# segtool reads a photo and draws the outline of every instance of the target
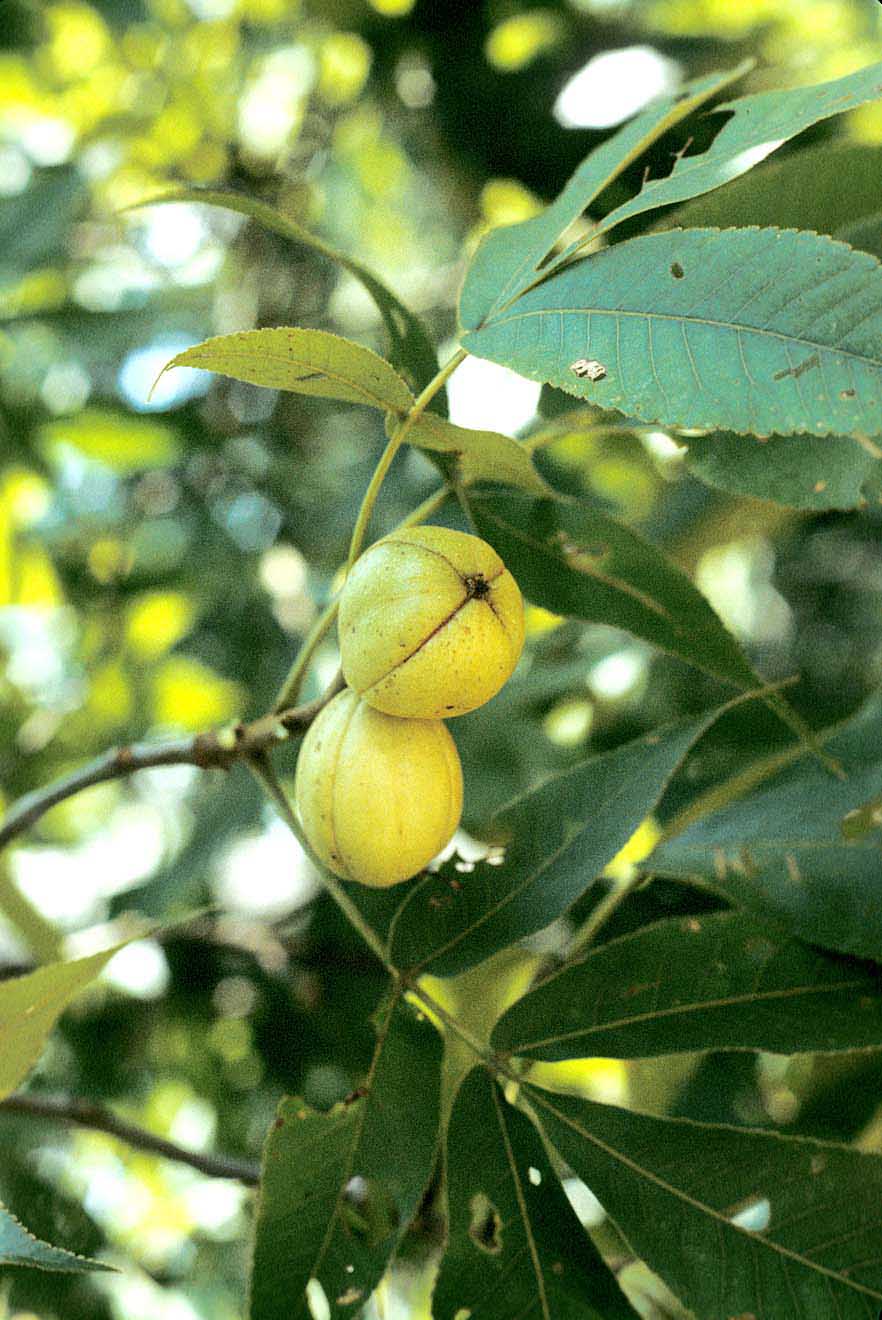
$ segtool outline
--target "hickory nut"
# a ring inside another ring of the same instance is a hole
[[[373,887],[388,887],[415,875],[448,843],[461,819],[463,787],[460,760],[450,733],[440,721],[401,719],[388,716],[366,705],[353,690],[344,690],[323,709],[306,734],[299,754],[295,783],[295,805],[308,841],[322,862],[336,875]]]
[[[347,682],[370,706],[393,716],[439,720],[464,713],[485,703],[498,692],[515,668],[524,639],[523,602],[516,582],[492,547],[476,536],[440,527],[417,527],[396,532],[372,545],[357,561],[346,582],[340,599],[339,632],[342,667]]]

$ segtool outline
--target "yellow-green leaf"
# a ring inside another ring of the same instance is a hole
[[[266,387],[363,404],[399,414],[410,408],[412,397],[406,384],[390,364],[366,347],[326,331],[279,327],[246,331],[211,338],[177,355],[163,368],[163,372],[181,366],[213,371],[239,380]]]
[[[553,493],[536,470],[529,451],[515,439],[494,431],[473,430],[455,425],[434,414],[423,413],[409,430],[407,436],[410,443],[418,447],[455,456],[458,477],[462,484],[471,485],[480,481],[497,482],[535,494],[548,495]]]
[[[117,951],[124,946],[125,941],[104,951],[76,960],[48,964],[27,975],[8,980],[0,985],[0,1100],[10,1094],[23,1080],[39,1058],[46,1040],[60,1015],[75,997],[92,983]]]

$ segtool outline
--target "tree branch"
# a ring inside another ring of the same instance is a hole
[[[343,687],[340,675],[325,693],[313,702],[264,716],[248,724],[241,723],[203,732],[190,738],[162,743],[134,744],[111,750],[54,783],[26,795],[10,808],[0,828],[0,849],[27,830],[55,805],[92,786],[126,777],[142,769],[187,764],[203,769],[230,769],[235,762],[264,754],[272,747],[307,729],[323,707]]]
[[[106,1108],[86,1101],[57,1095],[29,1094],[13,1094],[0,1104],[0,1113],[11,1113],[34,1118],[44,1118],[103,1132],[131,1146],[189,1166],[209,1176],[237,1180],[249,1186],[256,1186],[260,1177],[259,1166],[255,1163],[226,1156],[205,1154],[187,1150],[134,1124],[119,1118]]]

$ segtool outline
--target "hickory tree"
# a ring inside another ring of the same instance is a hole
[[[555,201],[533,218],[486,234],[468,267],[459,302],[459,348],[441,365],[420,319],[349,257],[388,330],[388,355],[320,329],[275,327],[221,335],[179,353],[168,366],[198,368],[253,384],[380,410],[389,439],[353,526],[349,560],[270,708],[260,718],[177,743],[130,746],[11,807],[0,832],[4,845],[80,788],[150,766],[248,767],[314,863],[326,889],[386,979],[372,1061],[358,1088],[328,1111],[286,1097],[268,1133],[255,1197],[249,1320],[288,1320],[382,1314],[389,1289],[422,1280],[435,1318],[633,1320],[640,1304],[633,1268],[644,1268],[698,1319],[800,1316],[868,1320],[882,1304],[882,1159],[876,1151],[781,1132],[760,1121],[705,1121],[568,1089],[559,1065],[584,1058],[644,1062],[666,1056],[844,1054],[882,1048],[882,914],[879,833],[882,707],[876,698],[837,728],[816,728],[787,684],[767,681],[677,562],[577,491],[558,489],[544,450],[562,434],[592,439],[662,430],[688,450],[685,461],[709,485],[804,510],[868,507],[882,451],[882,280],[876,227],[836,213],[847,237],[798,225],[827,146],[789,153],[759,193],[738,181],[763,158],[813,125],[882,95],[882,65],[818,86],[756,94],[715,105],[702,146],[688,150],[685,123],[725,95],[744,69],[703,77],[644,110],[589,153]],[[542,703],[561,681],[550,646],[529,642],[514,679],[524,637],[522,597],[576,631],[610,625],[693,668],[715,699],[671,724],[643,719],[641,735],[544,777],[493,813],[468,861],[447,847],[470,795],[470,756],[457,754],[459,717],[488,703],[489,718],[508,719],[507,691]],[[60,1012],[98,973],[111,952],[44,968],[0,985],[0,1083],[6,1096],[23,1082]],[[444,385],[469,354],[500,364],[556,391],[557,413],[517,439],[448,421]],[[423,450],[437,466],[436,489],[393,530],[371,542],[375,507],[392,462],[405,445]],[[52,1269],[100,1268],[28,1236],[6,1214],[0,1221],[0,1259]],[[315,241],[290,219],[242,195],[180,191],[168,197],[241,212],[299,245]],[[671,170],[628,195],[611,187],[635,158],[682,124],[682,147]],[[342,673],[311,702],[300,696],[318,650],[336,624]],[[732,734],[761,717],[778,733],[758,754]],[[603,1209],[586,1227],[566,1193],[581,1179]]]

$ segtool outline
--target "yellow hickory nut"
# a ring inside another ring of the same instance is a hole
[[[322,862],[337,876],[380,889],[415,876],[449,842],[460,820],[463,792],[462,770],[455,743],[443,722],[394,718],[371,708],[347,688],[324,708],[308,730],[300,750],[295,777],[295,807],[309,843]]]
[[[493,548],[479,537],[441,527],[417,527],[398,531],[374,544],[358,559],[346,581],[340,598],[339,633],[342,668],[347,682],[370,705],[388,714],[413,718],[442,719],[466,713],[490,700],[510,677],[520,656],[524,638],[524,604],[517,584]]]

